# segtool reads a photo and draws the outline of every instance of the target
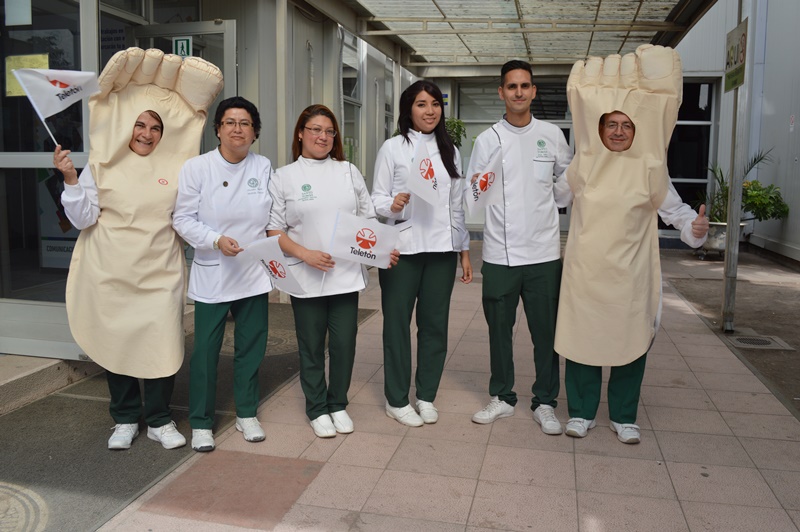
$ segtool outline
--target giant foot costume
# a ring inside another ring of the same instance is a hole
[[[185,268],[182,244],[170,224],[177,191],[179,170],[187,159],[198,154],[208,107],[222,88],[222,74],[216,66],[198,58],[182,58],[153,49],[129,48],[114,55],[99,76],[100,92],[90,98],[90,137],[89,166],[97,186],[100,214],[97,223],[81,232],[73,253],[66,289],[66,303],[70,327],[76,342],[95,362],[114,373],[149,379],[174,375],[181,366],[184,349],[183,311]],[[161,116],[164,124],[162,139],[150,155],[141,157],[128,148],[136,119],[144,110],[153,110]]]
[[[668,187],[666,152],[682,97],[681,59],[673,49],[647,45],[638,48],[635,54],[609,56],[605,59],[593,57],[574,65],[567,84],[567,95],[573,118],[576,154],[567,171],[568,182],[575,196],[565,254],[555,344],[557,353],[573,361],[592,366],[620,366],[631,362],[647,352],[658,327],[661,281],[656,212],[666,196]],[[632,146],[624,152],[612,152],[603,145],[598,130],[601,115],[619,110],[629,117],[636,127]]]

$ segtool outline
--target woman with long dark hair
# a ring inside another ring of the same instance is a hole
[[[434,83],[420,79],[401,94],[398,124],[400,134],[386,141],[377,156],[372,197],[377,213],[387,218],[390,225],[400,225],[400,241],[398,246],[402,259],[395,268],[379,271],[384,321],[383,332],[386,414],[404,425],[420,426],[438,421],[438,412],[433,403],[437,393],[447,351],[447,336],[450,301],[459,255],[462,269],[461,283],[472,281],[472,269],[469,257],[469,240],[463,207],[464,183],[461,179],[459,154],[445,128],[443,94]],[[426,147],[437,184],[438,200],[434,206],[409,192],[408,182],[411,173],[419,170],[419,162],[413,163],[422,143]],[[417,368],[415,378],[417,412],[409,403],[411,371],[411,349],[410,324],[415,305],[417,326]]]
[[[345,160],[338,123],[333,113],[324,105],[311,105],[302,112],[294,128],[292,148],[294,162],[277,170],[270,183],[269,189],[273,202],[268,229],[268,236],[279,236],[279,244],[284,253],[302,261],[289,266],[307,293],[291,294],[300,356],[300,381],[306,400],[306,412],[315,435],[324,438],[354,431],[353,422],[345,410],[354,362],[357,330],[358,294],[367,287],[366,270],[358,263],[340,259],[334,262],[331,255],[318,249],[324,245],[316,223],[325,219],[314,216],[321,211],[339,210],[370,219],[376,216],[364,179],[356,167]],[[325,336],[329,337],[329,382],[325,381]]]

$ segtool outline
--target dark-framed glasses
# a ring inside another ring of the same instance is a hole
[[[221,121],[221,125],[227,128],[233,129],[234,128],[239,127],[242,129],[248,129],[253,127],[253,123],[251,121],[247,120],[236,121],[231,119]]]

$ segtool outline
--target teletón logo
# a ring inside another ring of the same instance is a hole
[[[434,171],[431,160],[429,158],[425,158],[420,162],[419,171],[420,169],[420,174],[424,179],[429,180],[434,178]]]
[[[487,172],[480,176],[479,183],[479,187],[482,192],[486,192],[495,181],[495,172]]]
[[[68,84],[55,79],[46,78],[54,87],[63,89],[69,87],[70,85]]]
[[[375,234],[371,229],[367,228],[363,228],[357,232],[356,237],[356,242],[359,247],[366,250],[372,249],[377,243],[377,238]]]
[[[162,178],[160,178],[159,180],[158,178],[158,183],[162,185],[168,185],[168,181],[166,179]]]
[[[279,262],[275,260],[271,260],[268,265],[269,270],[273,277],[282,279],[286,277],[286,272],[284,266]]]

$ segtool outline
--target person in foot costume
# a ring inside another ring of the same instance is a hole
[[[566,359],[565,378],[570,419],[566,431],[569,436],[582,437],[594,426],[600,399],[602,366],[611,366],[608,394],[611,427],[623,443],[639,443],[640,428],[635,424],[646,355],[658,330],[661,304],[661,283],[657,215],[680,230],[682,240],[694,248],[703,244],[709,226],[702,206],[699,215],[682,201],[670,183],[665,156],[682,98],[681,60],[675,50],[648,44],[625,56],[593,57],[575,64],[568,80],[567,91],[576,141],[576,155],[567,170],[567,179],[574,198],[566,247],[555,338],[555,350]]]
[[[71,331],[77,343],[91,359],[106,369],[111,399],[110,411],[116,425],[108,448],[127,449],[138,432],[138,421],[143,412],[149,436],[169,449],[185,445],[185,438],[177,432],[169,407],[174,378],[184,359],[183,305],[185,290],[185,265],[183,245],[171,225],[178,185],[178,174],[184,161],[198,154],[208,107],[222,88],[222,74],[216,66],[198,58],[182,58],[153,49],[129,48],[114,55],[99,76],[100,92],[90,98],[90,141],[89,162],[78,179],[68,152],[57,146],[53,164],[66,175],[62,202],[73,224],[82,230],[73,252],[66,288],[66,307]],[[144,379],[144,406],[143,410],[138,379]]]

